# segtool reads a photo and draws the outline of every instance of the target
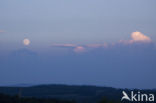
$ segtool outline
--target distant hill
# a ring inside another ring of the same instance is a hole
[[[74,100],[78,102],[79,103],[96,103],[102,99],[102,98],[106,98],[109,100],[115,100],[120,101],[122,96],[122,92],[123,90],[127,92],[128,94],[130,91],[130,89],[119,89],[108,87],[103,87],[91,86],[87,86],[65,85],[36,85],[38,86],[22,87],[23,86],[15,87],[0,87],[0,93],[11,95],[16,95],[20,93],[22,97],[28,97],[45,98],[53,98],[65,100]],[[140,90],[136,89],[132,91],[140,91],[144,93],[152,93],[156,95],[156,90]]]

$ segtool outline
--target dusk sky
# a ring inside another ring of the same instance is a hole
[[[0,85],[12,85],[25,83],[28,84],[70,84],[89,85],[108,86],[120,88],[150,88],[148,89],[156,88],[156,21],[156,0],[0,0]]]

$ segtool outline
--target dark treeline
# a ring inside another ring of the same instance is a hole
[[[25,103],[24,101],[28,101],[26,103],[41,103],[40,101],[44,101],[43,103],[49,103],[50,100],[50,103],[84,103],[120,103],[122,96],[123,96],[122,91],[124,91],[128,94],[130,95],[131,91],[133,91],[137,94],[139,90],[141,93],[145,93],[147,94],[151,93],[155,95],[156,95],[156,90],[146,90],[132,89],[134,90],[126,89],[119,89],[108,87],[87,86],[80,86],[58,85],[37,85],[39,86],[21,87],[0,87],[0,93],[9,95],[9,96],[5,98],[5,96],[0,99],[13,100],[17,100],[16,102],[0,102],[1,103],[19,103],[17,102],[19,99],[14,95],[20,95],[21,99],[21,103]],[[37,101],[35,102],[28,102],[30,101]],[[125,101],[125,103],[128,103],[128,101]],[[121,102],[124,103],[124,101]],[[56,98],[54,99],[51,98]],[[8,98],[10,99],[7,99]],[[64,101],[65,99],[65,102]]]
[[[33,98],[35,97],[28,98],[22,97],[21,99],[18,95],[12,96],[1,94],[0,94],[0,103],[76,103],[76,102],[67,100],[63,100],[48,98]]]
[[[18,95],[12,96],[4,94],[0,94],[0,103],[76,103],[76,101],[72,100],[73,101],[65,100],[56,99],[48,98],[37,98],[31,97],[27,98],[23,97],[21,99]],[[119,101],[109,100],[103,97],[99,102],[96,103],[121,103]]]

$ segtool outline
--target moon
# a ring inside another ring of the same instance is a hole
[[[23,41],[23,44],[27,46],[30,44],[30,40],[27,38],[26,37]]]

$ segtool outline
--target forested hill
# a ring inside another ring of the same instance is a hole
[[[84,86],[66,85],[37,85],[39,86],[21,87],[0,87],[0,93],[11,95],[19,95],[19,94],[23,97],[28,97],[45,98],[55,98],[65,100],[72,100],[76,101],[80,103],[94,103],[99,101],[103,98],[107,98],[109,100],[115,100],[120,101],[122,96],[123,96],[122,92],[123,90],[127,92],[125,93],[130,93],[131,90],[127,89],[117,89],[109,87],[105,87],[89,86]],[[156,90],[140,90],[136,89],[132,91],[136,92],[140,91],[143,93],[152,93],[156,95]]]

